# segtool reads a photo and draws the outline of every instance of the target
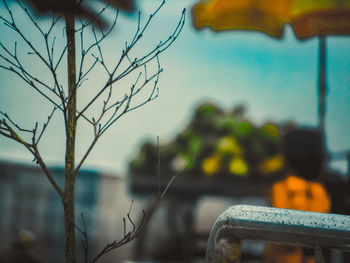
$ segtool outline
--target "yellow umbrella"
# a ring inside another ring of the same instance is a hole
[[[282,37],[283,31],[283,26],[288,16],[290,10],[289,1],[283,0],[255,1],[257,0],[238,0],[234,1],[226,0],[213,0],[211,1],[203,1],[194,6],[193,10],[194,26],[199,29],[205,26],[209,26],[214,30],[226,30],[230,29],[239,30],[259,30],[273,37],[278,38]]]
[[[200,29],[207,26],[216,31],[221,30],[257,30],[275,38],[280,38],[283,36],[284,24],[287,23],[291,24],[295,32],[296,37],[301,40],[316,36],[320,38],[319,56],[319,129],[324,136],[325,103],[326,89],[326,47],[325,36],[330,35],[350,35],[350,0],[208,0],[197,3],[193,9],[193,19],[195,28]]]
[[[286,23],[290,23],[295,31],[296,35],[299,39],[303,39],[314,36],[339,35],[345,35],[350,34],[350,0],[210,0],[198,2],[193,9],[194,26],[198,29],[208,26],[215,30],[239,29],[240,30],[259,30],[273,37],[279,38],[282,37],[284,25]]]
[[[350,0],[294,0],[290,11],[289,20],[292,25],[296,35],[299,39],[303,39],[315,36],[340,35],[350,35]]]

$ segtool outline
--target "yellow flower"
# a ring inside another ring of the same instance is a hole
[[[217,150],[220,154],[229,153],[240,155],[242,151],[235,137],[231,136],[225,136],[220,139],[217,146]]]
[[[245,162],[243,158],[239,157],[236,157],[232,159],[229,164],[229,170],[231,174],[233,174],[243,176],[248,174],[248,170],[249,170],[247,163]]]
[[[259,168],[260,172],[266,174],[275,172],[283,168],[283,160],[282,156],[278,154],[265,160],[260,166]]]
[[[203,160],[202,165],[202,169],[207,175],[211,176],[218,172],[220,167],[220,158],[218,155],[214,155],[210,157]]]

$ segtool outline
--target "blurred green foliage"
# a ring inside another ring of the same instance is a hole
[[[197,107],[191,121],[182,132],[180,132],[173,142],[159,146],[159,153],[156,144],[149,142],[144,143],[138,154],[130,164],[130,171],[132,175],[157,175],[158,158],[160,158],[160,170],[161,174],[171,175],[179,171],[189,164],[189,168],[185,171],[185,177],[205,177],[233,179],[239,177],[257,177],[264,178],[277,176],[283,172],[283,159],[281,155],[281,148],[280,141],[281,135],[288,125],[286,124],[265,123],[259,126],[250,121],[246,116],[245,106],[239,105],[229,112],[212,103],[203,103]]]

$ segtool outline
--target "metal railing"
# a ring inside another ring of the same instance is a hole
[[[321,248],[333,248],[350,251],[350,216],[302,211],[269,207],[242,205],[237,205],[227,209],[217,220],[211,231],[207,245],[206,258],[206,263],[223,262],[237,263],[240,262],[241,246],[241,240],[254,240],[267,241],[275,243],[302,246],[315,249],[315,263],[322,262],[322,255]]]

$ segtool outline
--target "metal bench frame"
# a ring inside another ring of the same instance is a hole
[[[245,205],[237,205],[229,208],[218,218],[211,231],[207,245],[206,258],[206,263],[212,263],[216,262],[225,263],[239,263],[241,251],[241,240],[256,240],[267,241],[276,243],[303,246],[315,249],[315,263],[322,262],[322,255],[321,248],[334,248],[346,251],[350,251],[350,216],[302,211],[269,207]]]

